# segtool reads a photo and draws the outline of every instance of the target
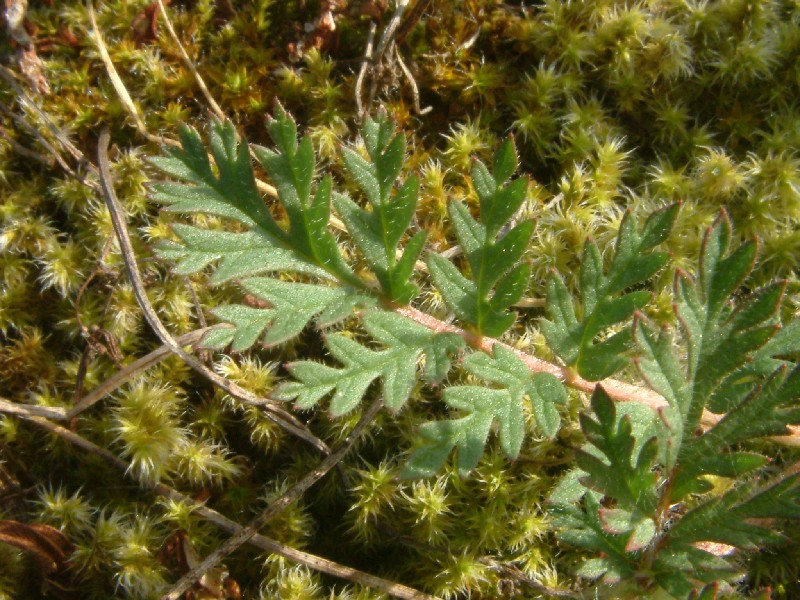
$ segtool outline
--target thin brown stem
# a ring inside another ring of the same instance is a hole
[[[377,29],[377,25],[373,20],[370,24],[364,55],[355,84],[355,91],[354,91],[357,109],[357,114],[359,118],[363,118],[365,112],[362,99],[362,94],[364,79],[368,70],[372,68],[371,63],[375,34]]]
[[[66,412],[66,420],[72,419],[117,389],[136,375],[172,355],[171,347],[163,345],[155,350],[121,369],[82,397],[73,407]],[[174,340],[181,346],[191,345],[199,341],[209,328],[201,328],[178,337]]]
[[[41,154],[30,149],[24,146],[18,142],[8,133],[4,127],[0,127],[0,136],[8,143],[15,154],[35,161],[45,165],[46,166],[52,168],[56,162],[52,157]],[[13,117],[15,115],[3,107],[3,112],[12,116]]]
[[[185,65],[191,73],[197,85],[209,106],[219,120],[226,120],[226,116],[210,92],[205,82],[191,58],[188,54],[180,40],[167,13],[165,4],[163,0],[157,0],[158,5],[166,27],[171,39],[177,48],[182,58]]]
[[[180,346],[160,320],[146,293],[144,283],[139,272],[138,264],[128,230],[125,216],[118,200],[113,186],[108,156],[108,147],[110,140],[110,132],[106,129],[101,133],[98,143],[98,162],[104,199],[111,216],[113,225],[135,296],[147,322],[162,342],[191,368],[228,393],[246,403],[263,407],[268,418],[286,430],[304,440],[326,454],[330,452],[328,446],[311,432],[305,425],[284,409],[273,404],[271,400],[257,396],[214,372]]]
[[[180,145],[176,141],[154,135],[148,131],[140,111],[133,101],[113,63],[104,40],[97,23],[92,0],[87,0],[87,7],[92,29],[93,36],[102,61],[106,69],[107,74],[124,108],[131,118],[138,133],[148,140],[157,143],[175,146]]]
[[[421,105],[419,89],[415,79],[412,73],[403,60],[398,46],[395,45],[395,58],[412,89],[412,96],[415,110],[418,115],[422,115],[426,114],[432,110],[432,106],[428,106],[423,109]]]
[[[50,407],[15,403],[0,397],[0,413],[16,415],[24,418],[39,417],[44,417],[57,420],[64,420],[66,417],[66,410],[61,407]]]
[[[164,345],[118,371],[80,399],[78,403],[68,410],[60,407],[48,407],[14,403],[0,397],[0,412],[27,417],[38,416],[60,421],[71,420],[103,398],[107,396],[140,372],[172,355],[172,350],[168,346]],[[175,339],[181,346],[193,344],[200,340],[208,329],[204,328],[187,333]]]
[[[394,42],[395,37],[405,12],[408,6],[409,0],[396,0],[395,5],[395,11],[383,32],[375,50],[375,54],[374,59],[376,64],[380,62],[384,55]]]
[[[168,594],[162,596],[162,600],[176,600],[209,570],[251,538],[262,527],[287,507],[301,497],[303,493],[319,480],[342,460],[384,404],[379,397],[374,401],[342,444],[328,455],[319,465],[285,492],[255,519],[210,554],[198,565],[180,579]]]
[[[395,312],[427,327],[435,332],[446,332],[458,334],[471,347],[490,353],[495,345],[499,345],[515,353],[526,365],[532,373],[549,373],[557,377],[565,384],[577,390],[591,394],[600,385],[614,401],[627,402],[637,402],[645,405],[656,411],[663,409],[668,406],[667,401],[659,394],[649,389],[625,382],[609,378],[595,383],[584,379],[567,367],[557,365],[530,355],[493,338],[482,336],[456,326],[449,324],[409,306],[394,307]],[[768,439],[786,446],[800,447],[800,426],[787,426],[791,435],[781,436],[774,436]],[[709,428],[719,422],[724,416],[705,410],[701,420],[702,426]]]
[[[397,44],[402,44],[408,35],[418,23],[432,0],[417,0],[412,9],[407,14],[395,33],[395,39]]]
[[[294,562],[326,574],[369,587],[403,600],[436,600],[434,597],[414,589],[291,547],[260,534],[255,533],[247,539],[248,543],[260,549],[276,554]],[[25,418],[36,425],[97,456],[126,473],[131,473],[130,465],[109,451],[96,445],[77,434],[46,419],[30,415]],[[221,529],[235,535],[244,529],[241,525],[205,505],[199,505],[191,498],[164,484],[155,484],[146,487],[154,492],[177,502],[193,505],[194,514],[212,523]]]

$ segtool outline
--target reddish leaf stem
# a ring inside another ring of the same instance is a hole
[[[478,335],[462,328],[447,323],[409,306],[392,308],[396,312],[438,333],[454,333],[462,337],[469,346],[489,353],[495,345],[499,344],[516,354],[528,367],[530,371],[537,373],[550,373],[557,377],[569,387],[591,394],[599,384],[613,400],[623,402],[637,402],[648,406],[656,411],[668,405],[666,400],[659,394],[647,388],[610,378],[597,382],[585,380],[570,369],[532,356],[496,339]],[[772,436],[771,440],[786,446],[800,447],[800,426],[787,426],[791,434],[783,436]],[[709,428],[721,420],[724,416],[705,410],[701,422],[704,427]]]

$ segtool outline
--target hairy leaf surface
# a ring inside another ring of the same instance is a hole
[[[463,347],[463,340],[456,335],[447,333],[438,334],[402,316],[384,311],[372,310],[363,317],[364,327],[371,336],[386,347],[380,350],[372,350],[341,334],[327,336],[326,346],[333,357],[342,364],[343,368],[336,368],[312,361],[298,361],[287,366],[296,380],[282,384],[276,392],[276,397],[285,400],[295,400],[298,408],[307,409],[316,406],[321,399],[332,394],[329,410],[333,416],[340,416],[354,409],[361,400],[372,382],[378,379],[382,381],[384,401],[387,407],[399,411],[405,404],[416,382],[417,363],[423,355],[430,357],[426,362],[426,379],[436,381],[449,370],[448,355]]]
[[[530,274],[530,266],[520,262],[533,231],[533,221],[526,221],[514,226],[509,222],[519,210],[525,198],[527,179],[521,177],[506,184],[517,167],[516,149],[510,138],[497,151],[494,158],[494,175],[481,161],[475,161],[472,171],[472,181],[480,201],[481,221],[476,221],[464,204],[454,201],[448,204],[449,215],[459,241],[465,252],[470,271],[468,277],[448,260],[436,254],[429,256],[427,263],[434,284],[441,292],[449,308],[463,321],[473,326],[481,335],[499,336],[514,324],[515,315],[507,309],[520,300],[525,291]]]
[[[606,273],[599,249],[592,240],[584,247],[579,279],[583,313],[580,318],[569,292],[561,277],[555,273],[549,280],[547,291],[547,320],[542,320],[541,327],[553,351],[569,366],[574,366],[582,377],[592,381],[598,381],[611,376],[627,363],[625,352],[631,345],[630,330],[624,329],[599,341],[598,337],[605,333],[612,327],[624,322],[648,302],[650,295],[644,291],[623,291],[652,277],[667,261],[666,253],[652,252],[653,248],[665,240],[671,230],[680,205],[673,205],[650,215],[639,234],[634,216],[630,212],[623,219],[617,239],[615,254]]]
[[[383,290],[391,300],[405,305],[418,294],[418,287],[409,281],[415,263],[422,251],[426,237],[425,232],[418,232],[408,241],[404,252],[398,260],[397,247],[414,217],[418,196],[418,179],[412,176],[392,195],[393,186],[399,175],[405,159],[405,141],[402,134],[396,132],[393,124],[382,110],[377,119],[366,117],[363,130],[363,138],[370,161],[365,159],[352,149],[346,148],[342,150],[345,165],[371,205],[371,211],[365,210],[344,194],[334,194],[334,203],[354,241],[375,274]]]
[[[581,427],[589,444],[575,453],[579,471],[572,471],[553,497],[555,515],[571,514],[575,531],[560,535],[586,548],[609,553],[608,535],[621,536],[625,543],[622,555],[592,559],[580,573],[588,578],[613,571],[614,563],[624,561],[632,572],[646,568],[661,587],[680,598],[696,593],[705,584],[737,577],[736,565],[695,547],[699,543],[723,543],[748,551],[782,539],[775,529],[764,525],[764,520],[800,517],[800,482],[795,474],[764,485],[757,474],[769,461],[768,457],[740,448],[751,440],[788,433],[786,425],[800,423],[800,369],[785,357],[795,355],[798,345],[794,321],[779,334],[778,321],[785,285],[774,285],[746,295],[740,291],[755,261],[755,244],[749,243],[730,250],[731,226],[724,212],[707,233],[701,251],[697,280],[680,271],[676,274],[674,310],[684,336],[685,356],[668,329],[657,331],[641,314],[636,317],[632,333],[637,352],[635,363],[644,380],[670,405],[650,415],[657,427],[636,427],[634,421],[616,414],[618,409],[599,387],[592,398],[592,415],[581,415]],[[575,312],[556,283],[552,313],[562,325],[558,341],[567,349],[578,340]],[[732,394],[724,399],[728,412],[704,431],[700,426],[704,410],[714,401],[720,404],[720,389]],[[754,479],[738,483],[716,496],[708,476],[738,479],[748,475]],[[598,270],[593,266],[589,275],[582,274],[585,298],[590,306],[599,304],[598,295],[585,292],[595,287]],[[692,507],[672,522],[657,507],[678,507],[692,496]],[[640,551],[658,537],[660,542],[652,564],[643,565]],[[631,234],[621,232],[618,247],[631,244]],[[597,516],[584,512],[599,501]],[[622,277],[615,285],[618,289],[632,281]],[[603,534],[587,525],[600,521]],[[582,483],[591,493],[582,492],[575,484]]]
[[[438,470],[454,448],[458,450],[457,466],[463,475],[475,468],[483,453],[486,441],[494,423],[496,423],[501,446],[508,457],[513,459],[518,456],[524,437],[524,403],[526,398],[530,401],[538,427],[547,437],[553,437],[559,429],[560,418],[556,405],[566,403],[566,392],[562,383],[553,375],[541,373],[530,374],[521,359],[510,350],[496,343],[492,356],[482,353],[472,353],[464,360],[464,367],[475,376],[502,387],[456,386],[446,388],[443,400],[453,409],[466,413],[463,417],[451,420],[431,422],[421,425],[420,432],[426,444],[412,454],[403,473],[408,477],[430,476]]]

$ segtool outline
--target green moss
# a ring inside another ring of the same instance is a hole
[[[800,45],[800,8],[791,0],[502,2],[483,0],[460,4],[434,0],[398,50],[414,73],[427,114],[414,113],[410,88],[398,70],[382,73],[375,82],[378,97],[405,132],[422,193],[417,219],[433,249],[444,250],[455,240],[445,211],[448,199],[477,200],[465,176],[475,156],[487,160],[503,136],[514,134],[524,171],[534,175],[524,210],[539,221],[527,254],[533,273],[527,295],[541,296],[549,269],[575,273],[584,241],[594,238],[607,256],[625,209],[642,216],[677,200],[685,204],[668,247],[676,268],[691,268],[704,232],[723,204],[730,210],[739,238],[760,237],[760,262],[747,286],[754,289],[777,277],[797,281],[800,244],[800,110],[796,54]],[[529,441],[515,465],[491,451],[468,482],[449,471],[436,480],[412,484],[395,481],[399,455],[410,447],[415,425],[445,412],[435,392],[424,390],[394,421],[380,421],[358,452],[274,524],[267,533],[307,551],[334,552],[338,559],[446,597],[502,597],[509,589],[482,557],[510,562],[539,582],[572,585],[575,558],[556,544],[539,504],[563,468],[564,447],[575,435],[573,413],[558,442]],[[82,358],[89,348],[85,326],[107,331],[129,363],[158,346],[135,303],[102,199],[55,166],[40,164],[3,139],[0,155],[0,395],[17,403],[67,407],[72,401]],[[73,422],[75,431],[132,462],[131,474],[145,482],[164,481],[244,524],[274,494],[316,465],[319,457],[281,430],[256,407],[246,407],[208,386],[175,358],[151,370]],[[353,92],[369,24],[358,3],[337,15],[337,41],[292,63],[286,50],[316,16],[320,2],[235,2],[235,16],[223,10],[225,3],[202,0],[168,8],[179,37],[225,113],[254,143],[267,144],[264,120],[276,98],[297,116],[324,160],[347,186],[337,155],[342,144],[352,142],[357,118]],[[187,530],[206,553],[223,537],[183,506],[154,507],[155,497],[94,458],[13,417],[1,416],[0,451],[16,457],[3,465],[39,492],[23,496],[21,520],[48,522],[63,530],[77,546],[75,569],[84,597],[157,597],[180,573],[158,559],[159,548],[172,530]],[[36,100],[75,145],[93,159],[99,127],[111,125],[117,149],[111,153],[117,189],[129,217],[151,300],[176,336],[201,326],[187,281],[153,259],[152,246],[170,236],[171,214],[161,212],[147,200],[146,184],[154,174],[144,159],[163,151],[137,134],[102,65],[82,1],[32,5],[29,16],[44,40],[66,27],[78,38],[79,48],[57,44],[42,53],[52,94]],[[207,122],[209,108],[162,24],[157,39],[136,43],[130,25],[148,3],[114,0],[97,7],[98,24],[121,76],[151,133],[176,138],[179,124]],[[264,567],[249,565],[252,555],[241,551],[225,563],[251,597],[314,598],[375,598],[378,593],[341,584],[273,556]],[[298,342],[245,355],[214,355],[216,371],[257,394],[268,394],[285,375],[282,364],[299,357],[321,357],[321,337],[311,330]],[[780,570],[781,558],[765,553],[746,566],[751,575],[742,588],[769,586],[790,598],[799,559]],[[33,567],[30,558],[0,543],[0,598],[11,597]],[[333,422],[311,413],[299,415],[317,435],[333,446],[349,432],[358,416]],[[0,87],[3,104],[57,145],[46,125],[5,82]],[[87,392],[117,370],[108,353],[95,348],[89,354],[83,389]],[[647,314],[661,323],[669,319],[671,272],[660,275]],[[533,308],[519,322],[520,344],[548,359]],[[0,124],[13,143],[47,156],[34,135],[4,112]],[[212,308],[236,288],[208,289],[199,276],[192,280],[201,306]],[[448,312],[438,292],[427,285],[418,304],[442,318]],[[79,164],[78,172],[93,182],[95,175]]]

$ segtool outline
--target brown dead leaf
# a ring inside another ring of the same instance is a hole
[[[59,27],[58,34],[59,38],[64,45],[74,48],[80,47],[82,45],[81,42],[68,26],[62,23]]]
[[[310,48],[315,48],[321,50],[329,50],[336,46],[338,39],[336,17],[346,9],[348,2],[344,0],[321,0],[317,16],[312,22],[305,23],[302,28],[305,34],[302,38],[287,45],[290,61],[295,62],[300,60]]]
[[[0,520],[0,541],[13,546],[30,555],[38,564],[43,574],[50,575],[65,568],[67,564],[67,560],[74,548],[73,544],[57,529],[48,525],[35,523],[27,524],[12,520]]]
[[[185,600],[241,600],[241,592],[238,583],[229,577],[227,572],[221,567],[215,567],[204,574],[184,596]],[[166,540],[159,555],[160,562],[165,563],[176,562],[180,576],[184,575],[200,564],[201,559],[194,548],[186,532],[179,529]]]
[[[158,17],[160,10],[158,2],[151,2],[140,11],[134,18],[130,27],[131,39],[139,46],[156,41],[158,36]],[[164,5],[169,5],[170,0],[164,0]]]
[[[36,51],[35,34],[38,28],[26,18],[28,5],[27,0],[5,0],[5,18],[6,32],[16,50],[17,63],[20,71],[27,81],[30,87],[41,94],[49,94],[50,90],[49,84],[43,73],[43,64]]]
[[[351,16],[366,17],[377,22],[381,19],[388,8],[388,0],[364,0],[359,2],[353,2],[348,11]]]

